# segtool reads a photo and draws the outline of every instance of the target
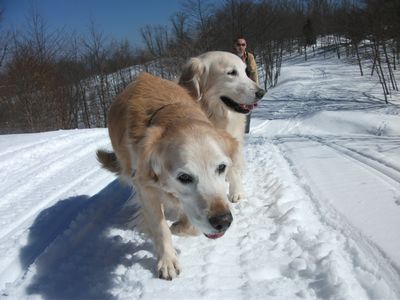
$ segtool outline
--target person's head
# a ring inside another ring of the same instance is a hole
[[[236,52],[239,56],[243,56],[244,52],[245,53],[247,45],[246,41],[243,37],[239,37],[235,39],[234,43],[234,47],[236,51]]]

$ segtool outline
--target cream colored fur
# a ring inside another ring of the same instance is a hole
[[[264,91],[246,75],[246,64],[237,56],[228,52],[216,51],[212,51],[190,59],[183,68],[179,81],[180,85],[188,89],[190,93],[201,105],[203,110],[211,121],[217,128],[226,130],[229,133],[239,142],[240,154],[244,137],[245,120],[246,116],[231,109],[224,104],[220,97],[227,97],[239,104],[252,106],[264,95]],[[228,174],[230,186],[229,191],[229,197],[232,202],[238,202],[244,195],[241,179],[241,174],[243,166],[243,160],[242,155],[240,155],[233,161],[233,165]]]
[[[135,185],[140,203],[143,220],[150,236],[153,240],[158,257],[158,270],[160,278],[171,279],[179,274],[180,268],[171,238],[171,233],[182,235],[203,233],[207,235],[223,234],[225,229],[217,230],[210,223],[212,217],[230,214],[229,203],[226,193],[227,188],[226,175],[233,160],[237,159],[237,143],[227,132],[215,128],[199,106],[191,97],[186,90],[175,83],[143,73],[113,101],[108,117],[108,130],[115,154],[101,150],[98,151],[98,158],[105,168],[117,173],[125,181]],[[169,227],[166,216],[175,216],[175,222]],[[188,178],[193,180],[187,183]]]

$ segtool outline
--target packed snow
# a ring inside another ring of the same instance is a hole
[[[235,221],[222,239],[210,240],[203,236],[186,238],[172,237],[183,271],[174,281],[159,280],[156,275],[156,260],[151,242],[133,226],[137,207],[134,190],[119,183],[113,175],[101,169],[95,158],[96,148],[111,148],[106,129],[74,130],[0,136],[0,283],[1,297],[8,299],[307,299],[400,299],[400,97],[396,93],[389,98],[390,104],[384,104],[377,78],[359,75],[358,67],[333,58],[326,59],[316,56],[306,62],[301,58],[289,58],[283,66],[279,85],[268,92],[259,107],[252,115],[251,132],[246,137],[244,157],[247,163],[243,179],[247,196],[237,204],[231,204]]]

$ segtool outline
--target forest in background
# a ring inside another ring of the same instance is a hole
[[[131,45],[127,40],[111,40],[92,23],[88,24],[89,34],[84,38],[78,34],[48,27],[41,14],[33,10],[23,31],[4,31],[0,25],[0,133],[36,132],[60,129],[106,127],[107,111],[113,99],[139,72],[146,71],[168,79],[176,79],[183,63],[190,57],[212,50],[232,51],[234,38],[242,35],[248,40],[249,51],[255,53],[259,68],[260,81],[266,90],[278,83],[283,55],[302,55],[306,61],[311,51],[334,51],[339,58],[345,57],[359,66],[362,76],[377,76],[386,102],[387,96],[398,89],[395,74],[399,68],[400,48],[400,1],[396,0],[280,0],[253,1],[249,0],[226,0],[215,6],[214,1],[184,0],[179,11],[174,14],[166,26],[151,24],[141,27],[140,32],[144,46]]]

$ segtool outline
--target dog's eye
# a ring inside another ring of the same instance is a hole
[[[182,174],[178,175],[177,180],[181,182],[183,184],[189,184],[193,182],[194,180],[194,179],[191,175],[184,173],[180,173]]]
[[[220,164],[217,168],[217,173],[220,174],[224,173],[226,169],[226,165],[224,164]]]
[[[237,70],[235,69],[232,70],[227,73],[227,74],[231,76],[237,76],[238,74]]]

